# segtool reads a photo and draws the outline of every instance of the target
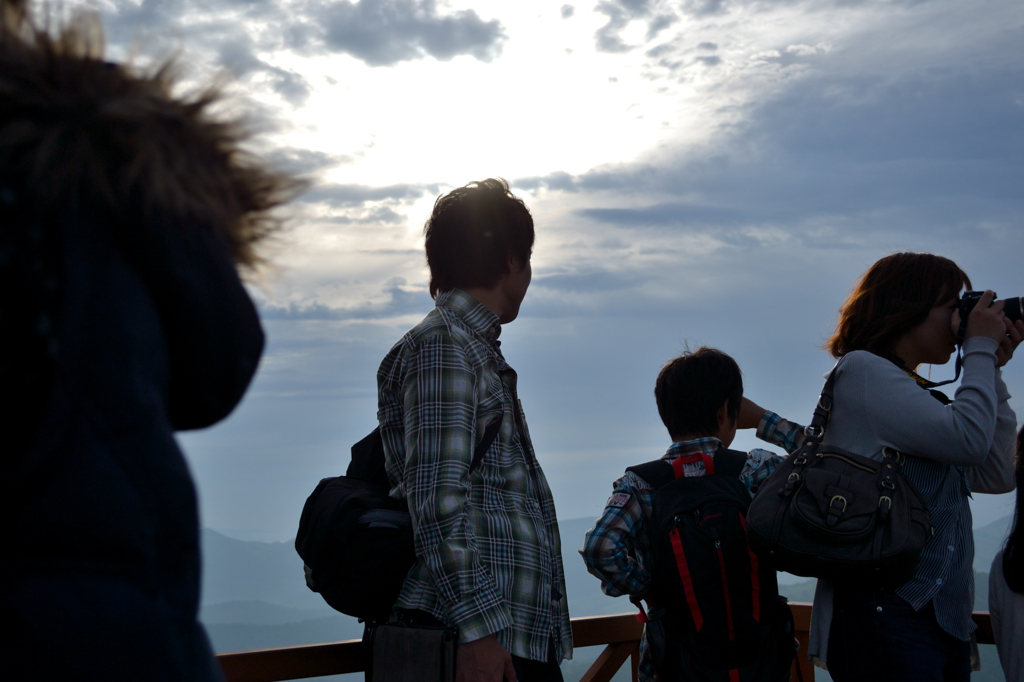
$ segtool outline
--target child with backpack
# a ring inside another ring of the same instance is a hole
[[[756,428],[759,437],[792,451],[800,429],[743,398],[741,371],[733,358],[715,348],[701,347],[665,364],[654,387],[659,413],[673,441],[666,454],[658,460],[630,468],[613,485],[613,493],[580,550],[589,571],[601,580],[603,592],[613,597],[627,594],[638,607],[646,628],[641,642],[640,681],[717,680],[724,682],[777,681],[787,679],[796,648],[791,614],[784,598],[778,596],[776,573],[752,552],[746,543],[745,514],[754,492],[782,460],[779,456],[758,448],[747,453],[728,450],[738,428]]]

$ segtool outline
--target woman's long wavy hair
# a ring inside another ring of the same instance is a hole
[[[1002,567],[1005,579],[1010,589],[1017,593],[1024,593],[1024,523],[1022,523],[1022,514],[1024,514],[1024,427],[1017,435],[1015,478],[1016,482],[1016,502],[1014,516],[1010,534],[1005,544],[1002,561]]]
[[[946,298],[957,296],[963,287],[971,288],[970,278],[952,261],[940,256],[924,253],[895,253],[879,260],[861,277],[839,311],[839,321],[832,336],[824,346],[836,359],[854,350],[865,350],[885,358],[893,359],[893,350],[898,340],[906,333],[926,319],[932,308]]]

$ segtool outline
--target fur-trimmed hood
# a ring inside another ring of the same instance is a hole
[[[18,3],[0,0],[0,177],[7,177],[39,211],[101,210],[127,229],[144,212],[155,210],[198,223],[221,234],[229,244],[237,264],[251,267],[261,261],[254,247],[279,225],[271,210],[293,197],[301,184],[262,164],[240,148],[246,136],[238,122],[218,120],[209,111],[221,96],[212,88],[191,97],[174,96],[174,65],[165,64],[146,73],[102,59],[102,31],[95,15],[78,15],[55,34],[37,28],[18,10]]]

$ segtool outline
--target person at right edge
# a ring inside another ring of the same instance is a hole
[[[810,658],[837,682],[869,681],[966,682],[979,666],[972,614],[974,592],[972,516],[968,501],[972,493],[1003,493],[1014,490],[1014,439],[1017,424],[999,368],[1008,362],[1024,336],[1024,322],[1009,323],[992,291],[986,291],[969,315],[963,344],[962,381],[951,401],[914,370],[922,364],[945,365],[956,350],[956,333],[960,325],[958,299],[962,289],[972,287],[966,274],[951,260],[927,253],[897,253],[880,259],[863,275],[840,310],[838,326],[825,347],[838,359],[832,412],[824,443],[881,460],[882,448],[894,449],[907,456],[902,472],[927,500],[933,529],[912,579],[894,590],[875,591],[860,585],[818,579],[813,605],[809,649]],[[792,423],[782,419],[771,432],[759,435],[792,451],[801,439]]]
[[[1024,428],[1017,435],[1017,459],[1015,475],[1017,489],[1015,510],[1011,530],[1004,547],[994,556],[989,576],[988,600],[994,637],[1001,664],[1006,680],[1013,682],[1024,680],[1024,524],[1021,519],[1024,512]]]

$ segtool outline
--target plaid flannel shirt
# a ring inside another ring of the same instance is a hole
[[[649,589],[651,581],[650,567],[652,561],[645,524],[652,512],[655,492],[645,481],[632,472],[627,472],[613,484],[613,492],[602,515],[585,537],[583,548],[579,551],[590,573],[601,580],[602,590],[609,596],[643,597]],[[773,413],[766,411],[757,429],[758,437],[792,452],[802,438],[802,427],[790,423]],[[753,494],[783,460],[779,456],[759,448],[749,451],[746,462],[739,475],[739,480]],[[704,452],[713,456],[721,444],[718,438],[702,438],[696,440],[673,443],[662,458],[670,462],[681,456]],[[640,682],[655,680],[654,671],[646,640],[642,638],[640,647],[641,659],[638,674]],[[686,477],[703,476],[705,472],[703,461],[683,464]]]
[[[392,497],[407,499],[412,520],[417,560],[406,579],[396,607],[422,610],[460,629],[460,642],[472,641],[493,633],[510,654],[534,660],[547,660],[552,646],[559,658],[571,658],[572,645],[559,535],[551,492],[536,457],[517,396],[515,371],[507,365],[500,350],[498,317],[468,294],[457,289],[437,295],[436,308],[402,338],[385,357],[378,372],[378,412]],[[501,414],[501,429],[477,468],[470,473],[472,454],[487,426]]]

